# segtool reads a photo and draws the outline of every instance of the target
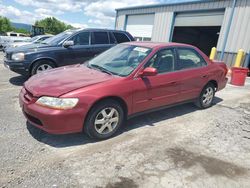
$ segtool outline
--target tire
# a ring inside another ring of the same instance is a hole
[[[124,111],[120,104],[117,101],[109,99],[110,100],[106,100],[102,101],[94,106],[90,111],[85,121],[84,130],[84,131],[89,137],[100,140],[105,139],[107,139],[115,135],[115,134],[122,125],[124,121]]]
[[[39,70],[41,70],[42,73],[42,67],[48,68],[47,70],[54,68],[55,68],[55,64],[52,62],[48,60],[42,60],[35,62],[31,70],[31,75],[34,75],[40,72]]]
[[[212,105],[215,93],[215,87],[212,83],[208,83],[202,90],[198,99],[195,103],[199,108],[204,109],[211,107]],[[204,96],[207,95],[207,97]]]

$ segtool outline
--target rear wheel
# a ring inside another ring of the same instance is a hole
[[[201,93],[200,94],[199,99],[195,102],[197,103],[195,103],[198,107],[203,109],[208,108],[212,106],[213,98],[214,100],[215,91],[215,87],[212,83],[208,83],[203,89]]]
[[[96,139],[106,139],[112,137],[117,131],[121,126],[124,120],[124,112],[120,104],[114,100],[106,100],[101,102],[96,105],[91,109],[85,122],[84,128],[84,132],[89,136]]]
[[[49,70],[53,68],[55,68],[54,62],[53,64],[51,61],[45,60],[40,60],[42,61],[37,61],[33,66],[31,71],[31,75],[35,75],[35,74],[43,72]]]

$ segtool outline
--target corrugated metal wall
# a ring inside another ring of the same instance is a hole
[[[229,32],[228,39],[226,45],[225,51],[228,52],[236,52],[241,48],[245,51],[246,51],[250,50],[250,0],[238,0],[236,6],[234,13],[234,14],[231,27]],[[230,6],[226,8],[223,24],[221,29],[220,36],[218,43],[218,50],[221,50],[225,35],[222,34],[224,34],[229,22],[230,12],[232,11],[232,7]]]
[[[222,45],[224,40],[226,29],[230,21],[230,13],[232,10],[233,0],[217,0],[211,1],[204,2],[195,2],[186,4],[168,5],[146,7],[142,7],[119,10],[117,12],[117,16],[116,29],[123,29],[125,22],[125,15],[138,14],[142,14],[155,13],[155,17],[152,38],[153,41],[158,41],[167,42],[169,39],[171,33],[173,17],[174,13],[178,12],[195,11],[207,10],[220,9],[225,9],[224,17],[218,41],[217,48],[220,52],[222,49]],[[227,40],[225,52],[232,54],[236,52],[241,48],[248,52],[249,52],[250,48],[250,0],[237,0],[236,8],[235,9],[231,27]],[[231,61],[236,57],[230,55],[226,57],[227,59],[232,56]]]
[[[155,15],[153,30],[152,35],[152,41],[159,42],[165,41],[169,41],[169,39],[171,31],[171,26],[173,18],[173,12],[167,12],[161,11],[163,12],[157,12]]]
[[[116,24],[115,28],[118,30],[123,30],[124,28],[126,17],[126,15],[119,15],[118,17],[117,15],[115,26]]]

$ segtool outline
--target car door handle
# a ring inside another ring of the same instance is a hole
[[[202,78],[207,78],[209,76],[207,75],[203,75]]]

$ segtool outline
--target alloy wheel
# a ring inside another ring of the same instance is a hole
[[[119,113],[115,108],[109,107],[110,108],[105,108],[100,111],[97,115],[94,122],[95,126],[95,130],[100,134],[107,134],[111,132],[115,129],[119,122]]]
[[[38,67],[36,72],[39,73],[43,72],[44,71],[52,69],[52,66],[48,64],[43,64],[39,66]]]
[[[202,96],[202,101],[204,105],[208,105],[212,102],[214,95],[214,91],[212,87],[210,87],[206,88],[206,89]]]

